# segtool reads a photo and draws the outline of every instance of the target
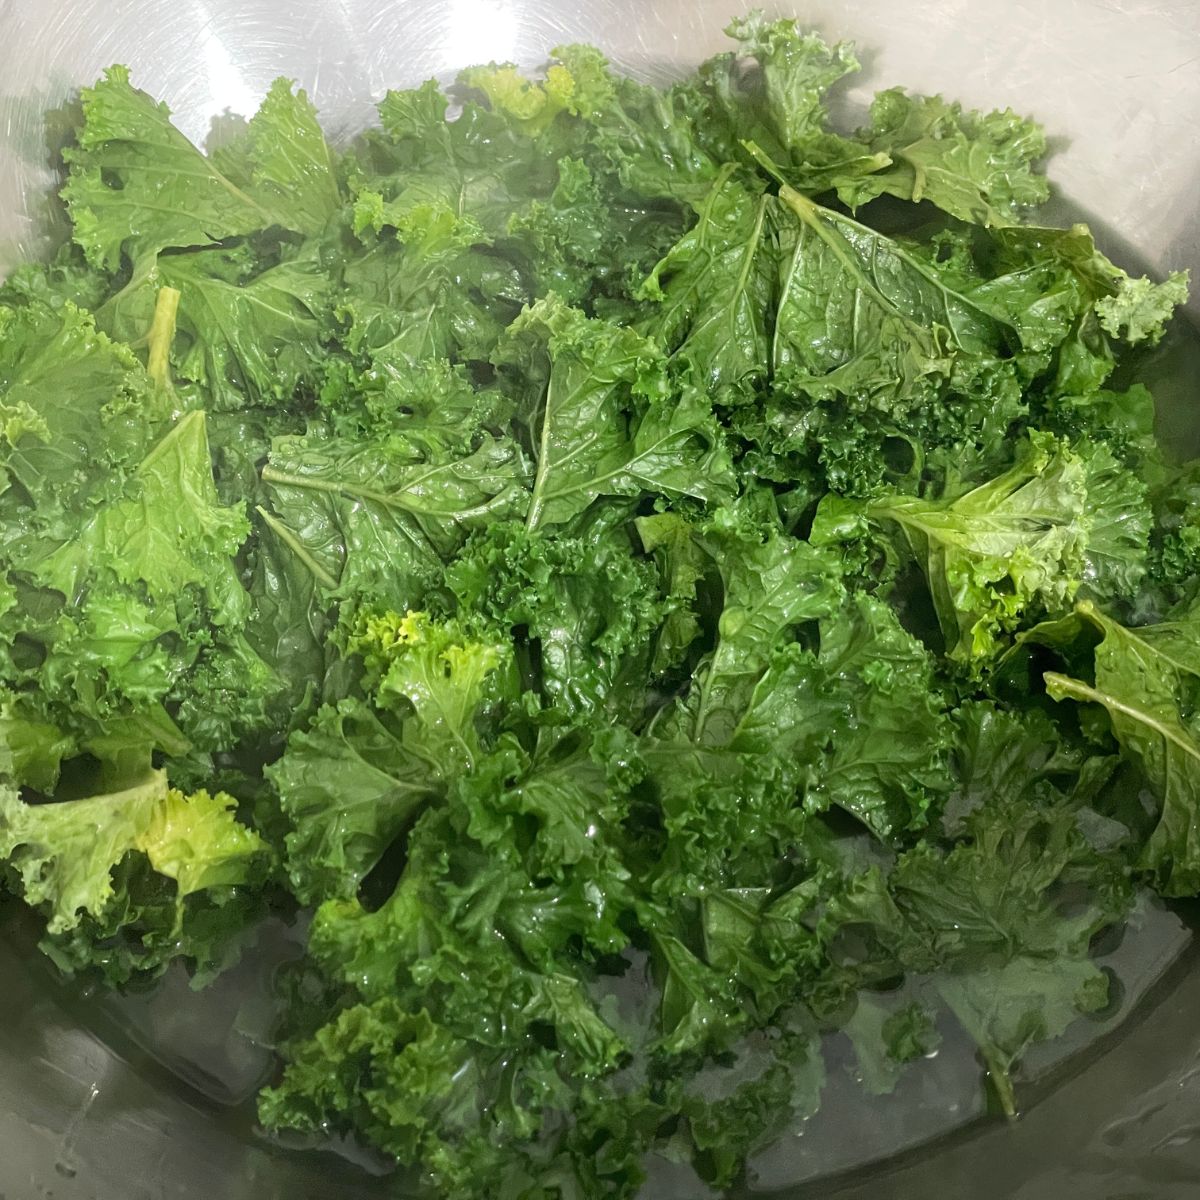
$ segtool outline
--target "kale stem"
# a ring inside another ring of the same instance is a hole
[[[147,369],[150,376],[159,387],[170,390],[171,384],[169,355],[175,335],[177,315],[182,292],[172,286],[163,286],[158,290],[155,308],[148,340],[149,346]]]
[[[329,589],[338,587],[338,581],[318,563],[296,537],[290,529],[261,506],[256,506],[256,511],[262,520],[299,559],[318,582]]]

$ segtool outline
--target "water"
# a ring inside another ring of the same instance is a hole
[[[190,990],[181,972],[170,972],[153,991],[129,996],[88,995],[54,980],[49,967],[27,959],[37,972],[36,988],[64,1005],[68,1020],[89,1028],[95,1041],[89,1052],[114,1058],[174,1096],[224,1143],[231,1141],[277,1157],[254,1127],[253,1096],[274,1068],[270,1036],[277,1014],[272,983],[278,964],[296,955],[295,934],[279,924],[265,929],[256,952],[202,993]],[[755,1156],[739,1199],[824,1200],[832,1186],[853,1187],[899,1156],[933,1156],[936,1143],[1006,1123],[993,1116],[982,1126],[988,1097],[973,1046],[951,1019],[944,1019],[939,1051],[905,1069],[891,1095],[869,1096],[857,1080],[854,1054],[844,1034],[829,1034],[823,1045],[826,1078],[820,1111]],[[1123,938],[1097,960],[1119,981],[1120,1000],[1102,1020],[1079,1019],[1064,1036],[1029,1052],[1017,1079],[1017,1096],[1030,1115],[1023,1123],[1037,1123],[1040,1103],[1097,1063],[1120,1054],[1120,1034],[1134,1013],[1150,1021],[1163,986],[1173,995],[1172,969],[1192,944],[1192,930],[1180,915],[1143,896]],[[61,1184],[71,1181],[84,1163],[92,1164],[91,1122],[112,1122],[106,1064],[81,1073],[81,1086],[56,1140],[55,1166]],[[322,1160],[331,1177],[375,1195],[383,1162],[353,1146],[292,1139],[282,1146],[296,1166]],[[1166,1155],[1185,1153],[1192,1142],[1196,1120],[1180,1125],[1151,1102],[1144,1117],[1120,1118],[1105,1129],[1104,1152],[1117,1153],[1140,1136]],[[712,1194],[686,1167],[656,1160],[644,1195],[660,1200],[700,1200]],[[29,922],[10,914],[5,940],[28,943],[33,933]],[[1186,1084],[1200,1093],[1199,1064]]]
[[[908,1065],[891,1095],[866,1096],[854,1077],[854,1057],[846,1039],[836,1035],[826,1040],[827,1083],[820,1111],[793,1138],[785,1138],[758,1155],[751,1163],[752,1181],[745,1196],[794,1196],[796,1186],[822,1182],[823,1188],[883,1161],[913,1152],[951,1134],[963,1132],[989,1113],[988,1097],[973,1043],[951,1018],[938,1023],[943,1040],[936,1055]],[[1119,1002],[1100,1020],[1078,1019],[1061,1038],[1038,1044],[1027,1053],[1015,1079],[1018,1102],[1024,1112],[1036,1112],[1039,1094],[1063,1081],[1065,1074],[1081,1071],[1163,979],[1191,943],[1193,934],[1180,917],[1144,895],[1133,912],[1127,934],[1112,951],[1096,960],[1118,983]],[[825,1195],[808,1189],[802,1195]]]

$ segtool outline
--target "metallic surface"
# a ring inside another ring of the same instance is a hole
[[[131,65],[136,83],[168,102],[184,132],[201,141],[217,115],[252,111],[271,80],[285,73],[310,91],[332,129],[344,135],[362,127],[386,87],[416,83],[431,75],[449,79],[462,65],[493,59],[536,65],[558,43],[583,40],[600,44],[618,66],[646,78],[667,79],[723,45],[722,26],[744,6],[733,0],[292,0],[0,0],[0,156],[0,265],[35,252],[47,224],[46,114],[115,60]],[[1193,131],[1200,112],[1200,12],[1194,0],[865,0],[850,5],[825,0],[795,0],[766,6],[795,15],[828,35],[857,40],[867,71],[844,95],[852,106],[866,103],[874,87],[896,83],[927,92],[941,91],[975,107],[1011,106],[1042,120],[1054,140],[1053,177],[1061,192],[1108,229],[1116,229],[1156,271],[1186,265],[1200,258],[1200,211],[1192,200],[1200,186],[1200,151]]]
[[[53,155],[73,92],[113,61],[129,63],[137,84],[168,102],[185,133],[201,142],[223,113],[251,111],[273,77],[287,74],[309,90],[332,130],[345,137],[368,122],[383,91],[491,58],[534,65],[562,41],[595,41],[623,69],[660,82],[722,46],[721,27],[742,7],[731,0],[168,0],[0,0],[0,269],[43,252],[61,229],[52,201]],[[797,16],[830,36],[856,39],[866,70],[838,101],[853,121],[876,87],[896,83],[957,98],[972,106],[1011,106],[1044,122],[1056,151],[1050,170],[1065,212],[1086,214],[1109,252],[1133,257],[1155,273],[1189,265],[1200,278],[1200,140],[1200,4],[1195,0],[924,0],[798,0],[766,7]],[[202,1070],[186,1087],[103,1014],[82,1027],[79,1006],[29,959],[30,944],[10,928],[0,928],[0,1192],[2,1200],[351,1200],[381,1194],[374,1181],[318,1154],[278,1155],[225,1115],[234,1096],[206,1086]],[[1179,1200],[1200,1195],[1200,1020],[1200,971],[1177,973],[1127,1036],[1013,1127],[996,1124],[923,1157],[878,1168],[869,1180],[796,1193],[826,1198],[971,1196],[977,1200],[1115,1200],[1116,1196]],[[210,1051],[264,1063],[264,1012],[241,999]],[[181,995],[179,1020],[192,1011]]]

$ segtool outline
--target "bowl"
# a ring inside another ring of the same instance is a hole
[[[252,112],[273,78],[286,74],[308,90],[334,135],[344,140],[370,122],[383,91],[491,59],[535,65],[558,43],[597,43],[618,67],[648,81],[665,82],[723,46],[722,27],[743,8],[727,0],[288,0],[61,0],[6,0],[0,8],[0,163],[0,270],[46,253],[63,234],[54,162],[73,95],[111,62],[127,63],[138,86],[167,101],[184,133],[202,143],[229,113]],[[221,981],[198,1026],[196,1000],[177,979],[150,997],[90,998],[60,984],[39,957],[21,914],[5,910],[0,921],[0,1195],[15,1200],[348,1200],[389,1194],[372,1160],[357,1165],[315,1147],[279,1148],[255,1137],[244,1104],[270,1069],[270,956]],[[1194,0],[860,0],[855,6],[800,1],[766,7],[774,15],[793,15],[830,37],[855,39],[866,70],[837,99],[852,124],[876,87],[898,83],[984,108],[1011,106],[1042,121],[1052,138],[1053,220],[1086,218],[1109,255],[1157,274],[1187,266],[1200,276],[1200,146],[1193,133],[1200,106],[1200,28]],[[942,1197],[1005,1200],[1194,1200],[1200,1189],[1200,957],[1178,915],[1146,908],[1142,928],[1111,951],[1134,981],[1113,1020],[1045,1062],[1027,1114],[1015,1123],[983,1118],[978,1090],[938,1098],[936,1128],[911,1119],[848,1112],[838,1138],[810,1129],[761,1167],[754,1194],[816,1200]],[[1167,403],[1167,436],[1198,436],[1189,406]],[[659,1200],[701,1200],[665,1173],[654,1182]],[[1167,349],[1162,374],[1179,379],[1192,348]]]

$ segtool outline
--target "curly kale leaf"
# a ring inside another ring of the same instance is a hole
[[[897,524],[924,571],[951,658],[974,664],[994,656],[1005,633],[1012,631],[1028,612],[1066,612],[1082,585],[1107,598],[1126,593],[1144,572],[1150,520],[1144,489],[1116,464],[1105,447],[1083,447],[1077,452],[1045,435],[1032,434],[1015,467],[979,487],[953,499],[932,501],[913,496],[879,497],[868,504],[870,517]]]
[[[260,838],[232,816],[234,801],[228,795],[198,792],[188,797],[168,787],[164,772],[154,772],[144,781],[122,791],[39,805],[25,804],[10,787],[0,798],[0,852],[19,877],[24,900],[47,911],[47,932],[57,935],[74,929],[85,914],[102,920],[115,897],[113,872],[128,853],[142,853],[156,873],[174,881],[178,903],[203,890],[251,882],[268,850]]]
[[[598,496],[657,494],[667,496],[687,495],[709,502],[732,497],[736,484],[720,430],[701,391],[688,389],[681,397],[669,393],[658,349],[631,330],[589,319],[549,298],[528,309],[510,327],[494,358],[500,367],[518,366],[525,388],[536,387],[534,404],[518,411],[518,419],[527,425],[536,471],[532,480],[526,524],[529,529],[572,521]]]
[[[363,615],[346,649],[363,660],[370,702],[353,698],[322,707],[307,727],[294,731],[281,758],[266,769],[293,829],[287,836],[287,867],[294,892],[306,903],[334,896],[352,896],[395,839],[425,805],[438,798],[460,773],[469,772],[482,752],[475,723],[489,694],[490,678],[501,669],[508,652],[505,646],[469,638],[453,625],[433,623],[425,613],[411,612],[402,617],[394,613]]]
[[[284,100],[284,84],[278,87],[250,128],[251,149],[230,156],[238,168],[247,168],[242,187],[171,125],[169,109],[131,85],[127,68],[115,66],[82,95],[84,119],[76,144],[64,151],[70,174],[63,193],[74,227],[73,235],[92,265],[114,274],[124,253],[134,260],[166,248],[198,247],[277,226],[300,233],[312,231],[314,213],[337,198],[331,160],[313,116],[299,96]],[[300,196],[313,185],[325,192],[322,200]]]
[[[886,193],[915,203],[926,199],[960,220],[993,227],[1020,223],[1024,212],[1046,201],[1050,187],[1034,166],[1046,153],[1046,139],[1040,127],[1008,110],[984,114],[970,112],[937,96],[912,96],[897,87],[877,94],[871,106],[871,125],[860,134],[873,153],[886,157],[887,167],[837,187],[838,197],[852,209]]]
[[[1106,711],[1123,754],[1139,766],[1153,790],[1159,811],[1158,823],[1143,849],[1138,865],[1151,873],[1159,890],[1168,895],[1192,895],[1200,886],[1200,848],[1194,816],[1196,800],[1196,767],[1200,760],[1200,742],[1194,721],[1196,690],[1200,676],[1200,627],[1195,606],[1160,624],[1129,629],[1108,617],[1087,601],[1078,607],[1078,617],[1103,635],[1094,652],[1094,683],[1052,671],[1044,677],[1052,698],[1101,705]]]

